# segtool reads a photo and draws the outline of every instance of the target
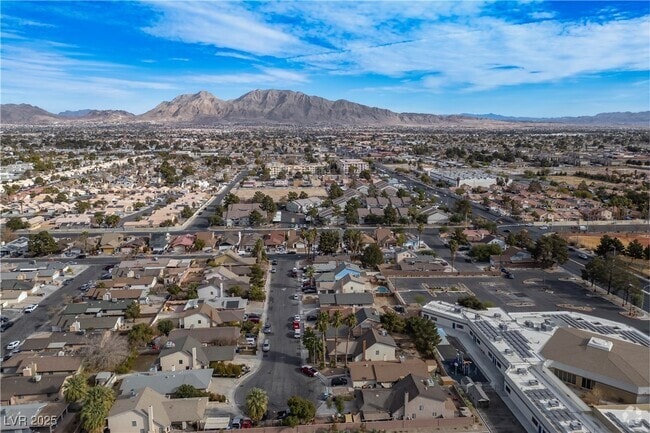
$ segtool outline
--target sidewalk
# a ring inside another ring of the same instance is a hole
[[[625,309],[619,313],[626,317],[646,321],[650,320],[650,314],[639,307],[632,305],[629,300],[626,304],[624,299],[612,293],[607,294],[607,289],[601,288],[600,286],[596,285],[591,286],[591,284],[585,281],[583,281],[585,289],[596,295],[597,295],[615,305]]]

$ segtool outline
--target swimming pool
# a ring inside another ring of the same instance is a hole
[[[387,287],[383,286],[380,286],[376,288],[376,292],[379,293],[386,294],[390,293],[390,291]]]

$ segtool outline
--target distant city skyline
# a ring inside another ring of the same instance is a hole
[[[125,109],[138,115],[181,94],[206,90],[222,99],[232,99],[254,89],[287,89],[331,99],[342,99],[401,112],[444,114],[470,113],[541,117],[592,115],[603,112],[650,110],[650,2],[419,2],[206,2],[20,2],[3,2],[1,21],[1,103],[28,103],[52,112],[85,109]]]

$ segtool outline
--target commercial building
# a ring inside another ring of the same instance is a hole
[[[594,433],[607,431],[607,427],[595,416],[590,407],[580,399],[580,395],[594,393],[604,400],[632,403],[647,403],[650,398],[650,338],[636,330],[623,324],[579,313],[559,311],[526,313],[508,313],[499,308],[477,311],[434,300],[423,307],[422,316],[433,321],[449,335],[458,339],[527,431],[541,433]]]
[[[453,187],[458,188],[464,186],[471,188],[480,187],[488,188],[497,183],[497,176],[478,170],[466,170],[444,169],[431,169],[428,173],[431,178],[435,181],[441,181],[448,184]]]

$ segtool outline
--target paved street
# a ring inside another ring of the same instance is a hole
[[[298,280],[290,277],[290,272],[300,257],[296,255],[276,255],[271,257],[278,260],[276,267],[277,273],[271,274],[271,282],[269,292],[268,316],[267,321],[272,325],[272,334],[265,337],[270,340],[271,349],[268,353],[264,354],[258,371],[238,388],[235,395],[236,404],[243,410],[246,395],[251,388],[258,387],[265,389],[269,396],[269,408],[270,416],[274,418],[273,413],[285,409],[288,398],[294,395],[299,395],[315,402],[324,390],[324,384],[317,378],[311,378],[301,373],[299,369],[303,362],[300,340],[294,339],[291,324],[293,316],[300,311],[301,303],[291,298],[294,293],[300,293]],[[264,334],[260,334],[260,341],[264,340]]]

